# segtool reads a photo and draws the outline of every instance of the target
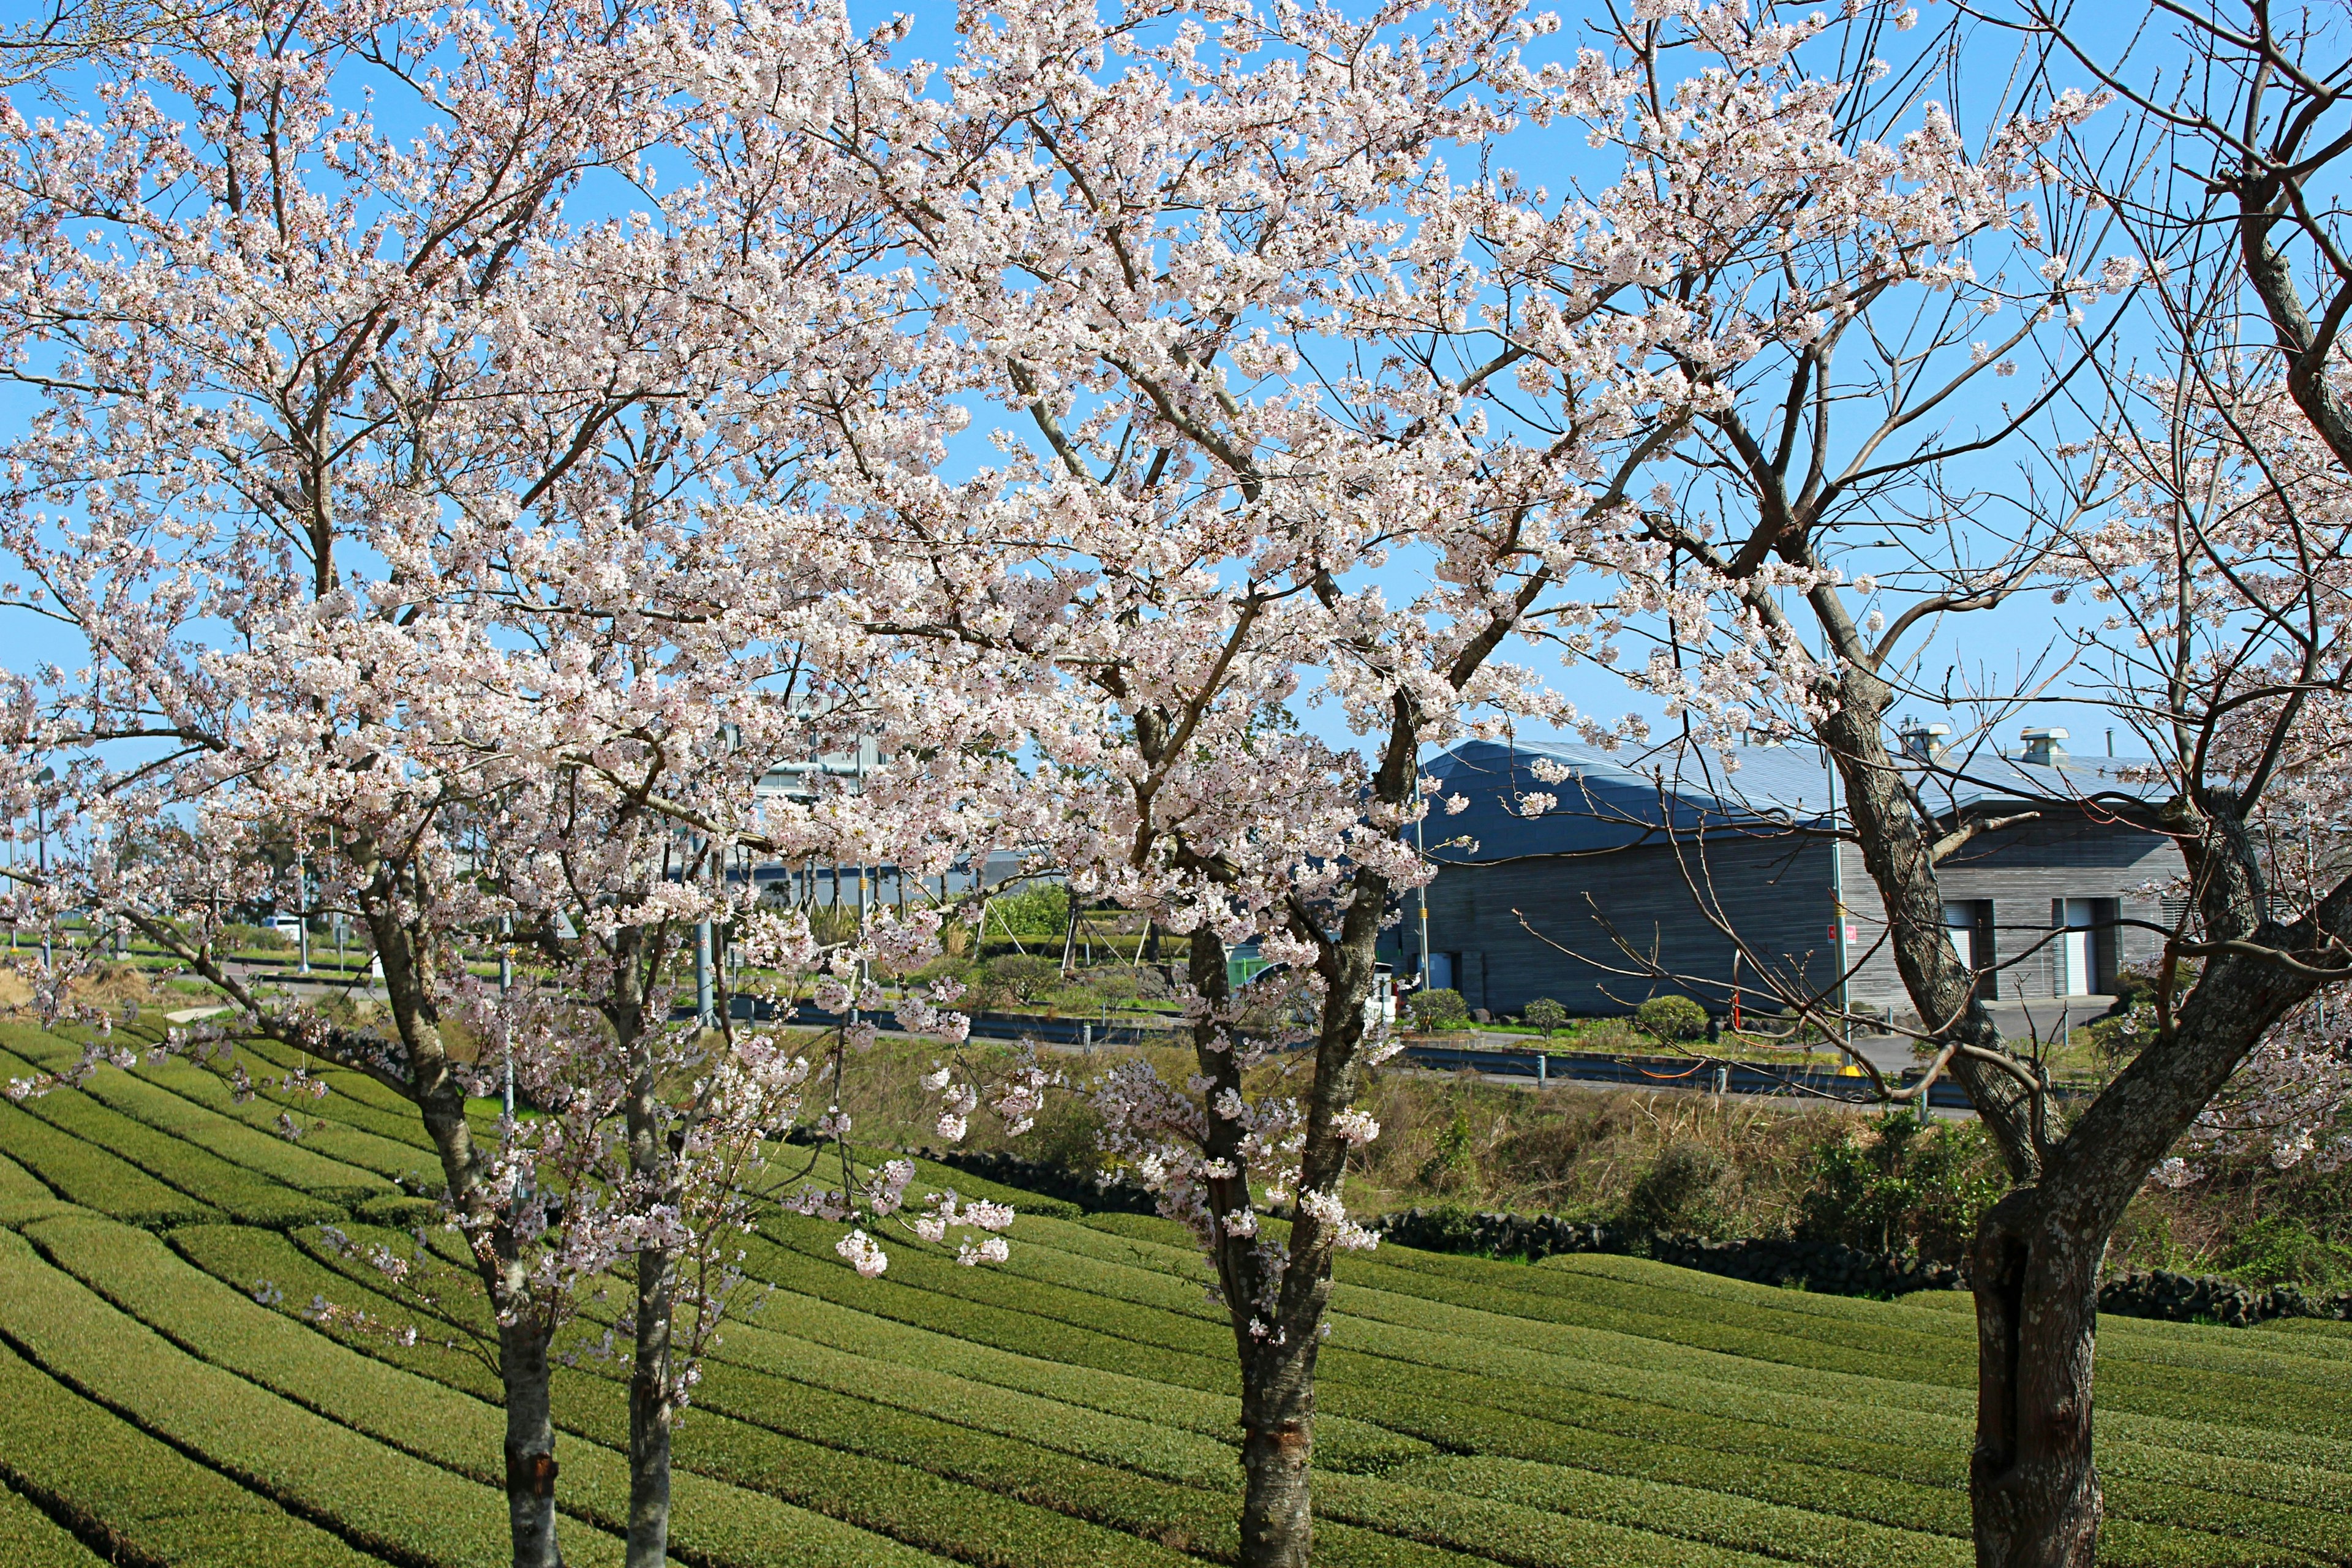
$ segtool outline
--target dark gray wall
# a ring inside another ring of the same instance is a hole
[[[1733,973],[1733,945],[1703,912],[1710,904],[1758,951],[1802,984],[1827,986],[1837,970],[1831,846],[1817,838],[1710,837],[1702,857],[1695,845],[1640,847],[1588,857],[1549,857],[1444,868],[1428,889],[1431,949],[1461,955],[1456,982],[1471,1006],[1514,1014],[1537,996],[1550,996],[1578,1014],[1622,1013],[1654,992],[1679,988],[1617,973],[1635,967],[1609,932],[1673,972],[1714,979],[1716,987],[1689,987],[1713,1008],[1722,1008]],[[1948,900],[1990,900],[1994,995],[2008,998],[2053,995],[2058,976],[2052,934],[2053,900],[2106,899],[2122,917],[2156,921],[2158,904],[2138,890],[2178,875],[2182,862],[2167,838],[2074,819],[2026,825],[1967,845],[1941,868]],[[1884,908],[1853,846],[1841,858],[1856,1004],[1907,1006],[1885,937]],[[2100,931],[2099,978],[2152,959],[2161,943],[2149,931]],[[1408,897],[1402,921],[1402,965],[1412,964],[1419,913]]]

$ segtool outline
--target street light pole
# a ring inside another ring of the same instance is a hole
[[[1829,823],[1832,854],[1832,889],[1835,925],[1833,934],[1838,979],[1839,1037],[1842,1044],[1850,1045],[1852,1037],[1847,910],[1843,896],[1842,841],[1839,826],[1838,775],[1830,750],[1825,745],[1822,750],[1829,791]]]
[[[48,870],[47,848],[45,803],[37,795],[36,804],[38,868],[45,888]],[[48,922],[45,920],[43,923],[42,946],[42,963],[45,975],[53,968],[53,952]],[[35,782],[45,784],[55,779],[54,768],[45,768]]]
[[[1419,932],[1418,989],[1427,990],[1430,981],[1430,950],[1427,884],[1425,879],[1416,889]],[[1417,813],[1414,825],[1417,854],[1425,860],[1425,847],[1423,814]],[[1414,787],[1414,801],[1417,806],[1422,803],[1417,763]]]
[[[707,917],[698,921],[696,928],[695,971],[698,1025],[706,1028],[715,1026],[715,1002],[712,969],[713,942],[712,921]]]

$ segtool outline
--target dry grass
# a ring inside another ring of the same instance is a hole
[[[1358,1102],[1381,1122],[1381,1136],[1361,1152],[1348,1184],[1351,1208],[1370,1214],[1439,1203],[1601,1218],[1620,1215],[1637,1183],[1670,1149],[1719,1173],[1685,1219],[1719,1234],[1765,1235],[1788,1230],[1812,1180],[1812,1149],[1853,1123],[1857,1112],[1839,1108],[1690,1092],[1553,1088],[1540,1091],[1392,1068],[1376,1072]],[[1116,1062],[1145,1056],[1165,1078],[1180,1080],[1193,1068],[1187,1052],[1118,1047],[1046,1057],[1069,1086],[1051,1098],[1036,1129],[1016,1141],[984,1115],[973,1117],[968,1147],[1004,1149],[1083,1169],[1093,1168],[1097,1119],[1083,1090]],[[940,1142],[916,1077],[946,1055],[921,1042],[886,1040],[852,1062],[841,1098],[861,1138],[911,1148]],[[974,1043],[962,1053],[971,1068],[983,1075],[1012,1060],[1011,1047]],[[1261,1070],[1265,1088],[1309,1065],[1299,1056]]]

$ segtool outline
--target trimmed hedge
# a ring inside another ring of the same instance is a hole
[[[58,1525],[28,1499],[0,1483],[0,1561],[16,1568],[100,1568],[102,1561],[75,1536]]]
[[[1490,1312],[1391,1296],[1391,1307],[1448,1320],[1463,1365],[1440,1376],[1390,1358],[1354,1355],[1363,1322],[1344,1323],[1321,1364],[1318,1406],[1451,1447],[1672,1480],[1735,1462],[1739,1473],[1717,1484],[1755,1498],[1878,1522],[1966,1532],[1965,1426],[1956,1420],[1942,1433],[1918,1434],[1916,1418],[1885,1408],[1885,1398],[1909,1390],[1797,1368],[1786,1369],[1844,1394],[1809,1421],[1819,1436],[1757,1420],[1753,1409],[1715,1417],[1593,1391],[1580,1398],[1476,1373],[1476,1360],[1496,1353],[1481,1332],[1503,1328],[1556,1346],[1558,1330]],[[2298,1478],[2200,1455],[2133,1454],[2117,1469],[2149,1477],[2148,1484],[2120,1486],[2111,1496],[2118,1520],[2139,1516],[2147,1561],[2228,1561],[2239,1550],[2199,1532],[2216,1529],[2307,1549],[2334,1550],[2344,1541],[2340,1516],[2285,1511],[2236,1495],[2242,1487],[2309,1503],[2315,1489]],[[903,1284],[1021,1302],[1046,1314],[1105,1320],[1148,1338],[1107,1299],[1046,1287],[1024,1290],[1018,1279],[956,1279],[926,1258],[902,1270],[894,1256],[893,1271]],[[1754,1365],[1615,1331],[1621,1344],[1672,1359],[1680,1354],[1723,1376]],[[794,1286],[825,1293],[811,1238],[793,1235],[815,1267],[795,1269]],[[922,1306],[889,1309],[875,1308],[920,1322]],[[1960,1391],[1929,1390],[1965,1409]],[[865,1303],[874,1288],[862,1282],[848,1294]],[[2174,1485],[2185,1473],[2215,1489]],[[1132,1349],[1120,1353],[1131,1368],[1148,1358]],[[1116,1276],[1080,1269],[1100,1286]],[[1779,1462],[1758,1468],[1751,1458],[1762,1452]],[[1753,1405],[1748,1391],[1733,1389],[1738,1404]]]
[[[376,1559],[184,1456],[58,1384],[0,1343],[0,1479],[39,1501],[49,1514],[70,1519],[80,1534],[106,1543],[107,1555],[117,1562],[190,1568],[382,1568]]]
[[[164,1226],[219,1217],[213,1206],[164,1184],[110,1152],[29,1114],[12,1103],[0,1102],[0,1149],[66,1201],[132,1225]]]
[[[58,1198],[47,1185],[6,1156],[0,1154],[0,1227],[16,1227],[38,1219],[77,1212],[75,1206]]]
[[[118,1156],[169,1185],[215,1206],[240,1222],[274,1226],[325,1222],[342,1216],[343,1207],[317,1199],[107,1107],[79,1089],[58,1089],[23,1100],[20,1109],[57,1130]],[[9,1072],[19,1059],[0,1052],[0,1073]]]
[[[414,1563],[497,1568],[505,1562],[508,1517],[502,1492],[394,1450],[189,1355],[36,1257],[23,1238],[0,1233],[0,1331],[57,1378],[305,1517],[326,1522],[362,1549]]]
[[[1941,1455],[1966,1452],[1973,1412],[1968,1389],[1854,1378],[1784,1363],[1736,1359],[1642,1336],[1651,1315],[1628,1311],[1609,1327],[1556,1327],[1412,1294],[1348,1286],[1338,1293],[1339,1306],[1382,1319],[1344,1321],[1328,1356],[1341,1361],[1357,1352],[1596,1392],[1628,1394],[1668,1406],[1834,1433],[1869,1432],[1872,1445],[1931,1446]],[[2183,1465],[2205,1486],[2309,1502],[2314,1489],[2275,1466],[2352,1468],[2352,1445],[2242,1427],[2239,1415],[2207,1422],[2126,1410],[2102,1426],[2161,1453],[2136,1456],[2145,1473],[2176,1476]],[[1559,1262],[1618,1278],[1622,1283],[1779,1315],[1780,1331],[1836,1341],[1871,1336],[1885,1319],[1902,1332],[1905,1354],[1925,1332],[1972,1350],[1965,1298],[1960,1314],[1884,1304],[1773,1290],[1634,1259],[1578,1258]],[[2110,1345],[2126,1383],[2171,1382],[2174,1410],[2194,1398],[2210,1413],[2236,1395],[2228,1381],[2253,1377],[2271,1386],[2295,1386],[2308,1364],[2247,1341],[2160,1323],[2124,1321],[2102,1335],[2103,1381]],[[1496,1286],[1551,1289],[1552,1264],[1536,1268],[1383,1247],[1391,1269],[1426,1269],[1475,1289],[1483,1301]],[[1102,1258],[1105,1243],[1075,1241],[1080,1230],[1132,1237],[1173,1231],[1166,1223],[1097,1215],[1084,1227],[1045,1226],[1039,1245],[1080,1245]],[[1133,1259],[1192,1258],[1157,1242],[1126,1239],[1108,1244]],[[1550,1412],[1512,1398],[1506,1405]],[[1713,1310],[1686,1300],[1681,1311]],[[1032,1260],[1049,1276],[1058,1265]]]
[[[205,1105],[155,1080],[169,1071],[183,1083],[200,1079],[217,1087],[221,1100],[235,1105],[227,1085],[213,1075],[184,1063],[159,1063],[127,1071],[103,1068],[89,1077],[80,1089],[93,1100],[160,1131],[183,1140],[226,1161],[341,1206],[386,1191],[389,1184],[374,1173],[347,1164],[286,1139],[276,1131],[277,1113],[250,1102],[236,1110],[257,1113],[258,1126]],[[50,1049],[37,1049],[16,1030],[9,1037],[10,1047],[39,1067],[54,1068],[79,1056],[79,1049],[53,1035],[37,1037]]]
[[[1633,1259],[1579,1257],[1538,1268],[1389,1247],[1344,1263],[1318,1386],[1318,1559],[1346,1568],[1427,1568],[1484,1560],[1528,1568],[1950,1565],[1965,1560],[1972,1329],[1966,1299],[1882,1304],[1765,1289]],[[1238,1498],[1231,1329],[1188,1236],[1157,1218],[1101,1215],[1081,1218],[924,1162],[917,1184],[1005,1198],[1022,1210],[1008,1266],[975,1271],[901,1238],[884,1278],[861,1280],[832,1251],[840,1227],[778,1214],[743,1242],[745,1268],[782,1294],[725,1332],[678,1437],[678,1552],[697,1563],[920,1562],[1171,1568],[1178,1557],[1231,1557]],[[2147,1323],[2103,1327],[2101,1457],[2110,1510],[2102,1557],[2118,1568],[2216,1568],[2352,1559],[2352,1339]],[[173,1232],[172,1246],[222,1283],[201,1281],[152,1238],[84,1217],[17,1222],[55,1261],[259,1399],[298,1402],[376,1449],[389,1443],[462,1484],[496,1479],[496,1380],[475,1357],[314,1331],[289,1316],[314,1292],[397,1320],[369,1269],[309,1234],[206,1224]],[[558,1373],[566,1511],[610,1525],[622,1495],[627,1393],[619,1363],[591,1363]],[[833,1536],[823,1550],[762,1544],[757,1520]],[[347,1226],[359,1240],[415,1202],[386,1194]],[[625,1286],[567,1334],[591,1338],[620,1314]],[[337,1094],[318,1114],[394,1116]],[[262,1277],[287,1293],[274,1311],[243,1295]],[[478,1324],[483,1304],[461,1294],[448,1312]]]
[[[258,1303],[175,1255],[156,1238],[100,1222],[41,1226],[33,1238],[54,1261],[184,1348],[334,1420],[490,1486],[500,1485],[503,1415],[494,1405],[439,1381],[361,1353]],[[693,1477],[679,1478],[678,1548],[723,1564],[807,1563],[824,1568],[925,1568],[936,1560],[764,1497]],[[628,1485],[625,1456],[610,1447],[572,1437],[561,1445],[559,1504],[570,1516],[617,1532],[626,1527]],[[297,1271],[319,1268],[279,1235],[219,1226],[176,1233],[173,1241],[201,1247],[211,1237],[260,1278],[317,1285],[343,1299],[323,1272],[299,1280]],[[484,1373],[478,1362],[426,1350],[412,1353]],[[376,1300],[367,1309],[399,1321],[393,1305]],[[578,1557],[582,1535],[567,1531],[567,1552]]]

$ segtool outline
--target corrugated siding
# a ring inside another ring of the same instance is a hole
[[[1706,917],[1708,904],[1788,974],[1813,986],[1829,985],[1836,969],[1830,846],[1817,838],[1745,839],[1711,840],[1705,853],[1648,846],[1587,857],[1535,858],[1444,868],[1428,891],[1432,949],[1462,955],[1456,982],[1472,1006],[1512,1014],[1540,995],[1588,1015],[1623,1011],[1654,991],[1686,989],[1714,1007],[1725,1005],[1732,978],[1732,943]],[[2053,995],[2058,976],[2051,934],[2053,900],[2113,899],[2125,917],[2156,921],[2159,907],[2137,889],[2178,875],[2182,862],[2168,838],[2080,820],[2025,825],[1965,846],[1941,870],[1946,900],[1992,901],[1994,960],[2019,960],[1995,980],[2000,997]],[[1885,939],[1885,912],[1856,847],[1844,846],[1842,860],[1857,1005],[1908,1006]],[[1608,926],[1627,944],[1672,971],[1713,982],[1712,986],[1661,984],[1615,972],[1638,966],[1611,941]],[[2150,962],[2161,943],[2154,932],[2125,929],[2112,933],[2119,947],[2103,971]],[[1417,921],[1409,903],[1404,928],[1409,940]]]

